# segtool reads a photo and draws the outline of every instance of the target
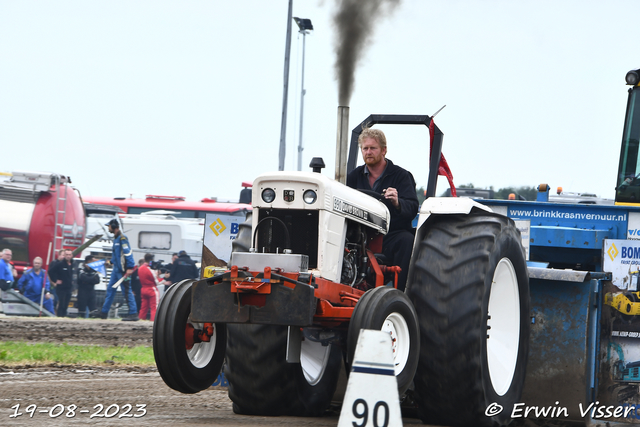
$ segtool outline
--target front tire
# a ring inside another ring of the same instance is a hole
[[[310,339],[305,339],[302,343],[300,362],[295,372],[296,387],[299,399],[304,407],[302,415],[315,417],[322,415],[329,406],[336,388],[342,365],[342,351],[340,346],[334,342],[324,346],[319,342],[315,342]]]
[[[352,364],[359,333],[361,329],[381,330],[390,334],[392,338],[393,356],[399,395],[403,394],[411,384],[417,367],[420,349],[420,340],[416,310],[405,293],[394,288],[384,286],[369,290],[360,298],[354,310],[349,326],[347,339],[348,365]]]
[[[415,378],[415,396],[421,418],[425,423],[458,426],[476,426],[507,425],[514,404],[519,401],[523,389],[529,342],[529,286],[527,270],[520,235],[512,220],[502,216],[485,213],[473,213],[469,215],[449,215],[435,218],[423,226],[430,227],[416,249],[406,291],[419,312],[421,343],[420,359]],[[495,403],[503,410],[496,414],[487,409]]]
[[[165,383],[171,388],[182,393],[194,393],[204,390],[213,384],[220,372],[224,359],[226,343],[226,326],[222,324],[215,324],[213,334],[208,342],[195,343],[189,350],[185,337],[187,328],[202,329],[203,325],[189,321],[191,310],[191,299],[193,280],[184,280],[170,287],[163,297],[157,311],[153,329],[153,346],[154,356],[158,370]]]

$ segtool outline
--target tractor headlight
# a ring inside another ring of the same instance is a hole
[[[303,199],[305,203],[310,204],[314,204],[317,199],[317,193],[313,190],[306,190],[303,195]]]
[[[267,203],[272,203],[275,199],[276,194],[274,190],[270,188],[267,188],[262,191],[262,200]]]

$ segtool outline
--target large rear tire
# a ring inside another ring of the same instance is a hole
[[[287,326],[244,324],[227,324],[228,333],[225,374],[229,384],[229,396],[233,403],[233,409],[235,413],[246,415],[267,415],[271,416],[286,415],[297,415],[301,413],[302,409],[296,393],[295,370],[299,369],[299,365],[286,363]]]
[[[301,412],[301,407],[296,396],[295,381],[295,365],[286,363],[287,326],[244,324],[227,324],[228,336],[225,364],[225,375],[229,383],[229,396],[233,403],[233,409],[235,413],[247,415],[286,415]],[[232,243],[232,252],[248,252],[251,246],[252,230],[252,212],[248,211],[245,222],[239,225],[238,235]]]
[[[229,383],[229,396],[233,403],[233,409],[235,413],[247,415],[288,415],[292,411],[296,413],[301,412],[301,407],[297,399],[295,387],[295,366],[286,362],[287,326],[244,324],[227,324],[228,335],[225,365],[225,375]],[[248,211],[245,222],[239,225],[238,235],[232,243],[232,252],[248,252],[251,246],[252,230],[252,212]]]
[[[519,401],[524,383],[529,341],[529,285],[526,264],[520,235],[511,219],[488,213],[473,213],[469,215],[450,215],[434,218],[427,224],[429,228],[414,253],[413,264],[407,286],[407,292],[418,312],[421,340],[420,358],[415,378],[415,396],[421,419],[428,424],[459,426],[487,426],[508,424],[514,403]]]
[[[412,303],[405,293],[394,288],[384,286],[371,289],[360,298],[354,310],[349,326],[347,340],[347,359],[349,366],[353,363],[353,359],[360,330],[365,329],[381,330],[390,333],[392,340],[393,357],[399,394],[403,394],[411,384],[417,367],[420,348],[420,340],[418,326],[417,315]]]
[[[163,297],[157,311],[153,329],[153,346],[154,356],[159,373],[167,385],[177,391],[184,393],[194,393],[204,390],[213,384],[220,372],[224,358],[226,343],[226,326],[222,324],[215,324],[213,334],[208,342],[196,343],[188,350],[185,337],[188,324],[195,329],[202,329],[203,325],[189,321],[193,280],[184,280],[170,287]]]
[[[225,374],[229,383],[229,396],[233,402],[233,409],[235,413],[247,415],[275,415],[319,416],[328,408],[336,387],[341,367],[342,352],[339,346],[334,344],[324,347],[319,343],[302,341],[301,364],[291,364],[286,362],[287,326],[229,324]],[[232,252],[248,252],[251,246],[252,228],[252,212],[248,212],[244,223],[240,224],[237,237],[232,243]]]
[[[280,415],[303,416],[320,416],[329,406],[337,384],[341,366],[342,353],[340,347],[334,344],[324,347],[318,343],[303,343],[300,364],[286,363],[287,326],[229,324],[225,374],[229,384],[229,396],[233,403],[233,409],[235,413],[246,415],[276,416]]]

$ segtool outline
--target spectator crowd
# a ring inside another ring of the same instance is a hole
[[[105,260],[100,260],[91,255],[85,257],[81,266],[74,271],[73,262],[73,251],[64,249],[57,252],[57,258],[50,263],[47,270],[41,257],[35,257],[20,275],[12,263],[13,252],[9,249],[3,249],[0,255],[0,290],[17,292],[39,306],[41,311],[45,310],[58,317],[71,317],[68,310],[74,288],[74,272],[76,279],[77,290],[76,299],[77,317],[107,317],[102,310],[109,312],[113,298],[105,306],[97,307],[95,286],[101,282],[106,269],[98,267],[105,264],[112,264]],[[154,263],[154,255],[148,253],[131,268],[127,262],[126,270],[120,270],[123,290],[130,312],[123,320],[154,320],[160,297],[168,287],[185,279],[199,279],[199,271],[196,264],[184,250],[172,255],[172,263],[165,265]],[[126,291],[132,292],[134,300],[127,300]]]

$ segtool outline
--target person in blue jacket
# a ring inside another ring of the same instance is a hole
[[[13,287],[16,275],[14,270],[10,262],[12,257],[12,251],[9,249],[4,249],[0,256],[0,289],[6,291]]]
[[[52,296],[50,293],[50,285],[46,271],[42,269],[43,260],[39,257],[35,257],[33,260],[33,268],[25,272],[19,280],[18,283],[18,288],[23,295],[30,300],[39,305],[41,300],[43,288],[44,285],[43,308],[53,314],[54,314],[54,308]]]
[[[127,238],[121,231],[119,222],[115,219],[111,219],[107,224],[110,233],[114,235],[111,260],[112,270],[109,284],[106,290],[106,296],[104,304],[99,313],[92,313],[92,317],[98,317],[106,319],[116,294],[117,290],[112,286],[117,282],[124,277],[124,279],[119,286],[128,305],[128,315],[122,318],[123,321],[135,321],[139,320],[135,298],[130,285],[130,275],[134,272],[135,262],[133,256],[131,247]]]

